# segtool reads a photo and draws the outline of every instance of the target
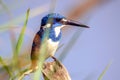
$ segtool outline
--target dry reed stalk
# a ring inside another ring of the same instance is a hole
[[[51,61],[53,62],[48,62],[44,63],[44,67],[42,72],[45,80],[71,80],[70,76],[68,72],[62,63],[60,62],[56,59],[57,60]]]

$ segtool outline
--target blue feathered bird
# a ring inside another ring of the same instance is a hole
[[[41,26],[40,29],[36,34],[33,41],[31,52],[31,56],[32,66],[36,66],[39,60],[39,56],[43,56],[42,55],[41,47],[43,42],[47,45],[44,47],[45,53],[43,53],[44,54],[44,58],[46,59],[50,57],[53,57],[57,49],[62,35],[62,31],[61,29],[66,25],[78,26],[79,27],[89,28],[89,27],[83,24],[81,24],[72,20],[69,20],[63,16],[59,14],[55,13],[50,13],[52,14],[49,14],[42,18],[41,22]]]

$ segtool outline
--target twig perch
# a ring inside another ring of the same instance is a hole
[[[48,62],[44,63],[44,67],[42,72],[45,80],[71,80],[70,75],[69,76],[68,72],[61,62],[60,62],[55,58],[56,59],[52,62]]]
[[[42,75],[43,73],[44,80],[71,80],[70,76],[68,72],[61,62],[60,62],[55,58],[54,57],[54,61],[50,62],[45,62],[43,66]],[[21,75],[18,80],[22,80],[24,77],[24,76],[28,75],[33,72],[35,71],[31,69],[29,69],[24,71],[23,72]]]

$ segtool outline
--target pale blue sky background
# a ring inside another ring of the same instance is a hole
[[[87,24],[92,28],[88,29],[84,29],[78,40],[76,42],[72,49],[69,52],[69,53],[63,62],[64,66],[65,65],[69,72],[71,76],[72,80],[97,80],[98,77],[108,63],[112,61],[112,64],[105,75],[103,79],[104,80],[118,80],[120,79],[119,75],[120,76],[120,51],[120,0],[115,0],[111,2],[94,10],[90,16],[90,19],[88,20],[86,19],[82,21]],[[43,5],[50,0],[38,1],[40,0],[31,0],[31,2],[28,1],[30,0],[25,0],[29,3],[24,2],[16,1],[16,4],[12,5],[11,4],[16,0],[10,0],[12,1],[6,0],[4,0],[5,4],[7,4],[8,8],[10,5],[10,7],[15,5],[16,7],[22,5],[24,5],[22,7],[18,7],[18,10],[13,7],[12,12],[14,18],[26,12],[27,8],[34,8],[38,6]],[[11,56],[12,50],[10,43],[8,31],[0,31],[0,55],[3,57],[7,57]],[[69,7],[73,6],[78,0],[59,0],[56,5],[55,12],[62,13],[60,14],[66,15],[67,10],[69,10]],[[34,33],[39,29],[40,21],[42,17],[43,16],[49,12],[49,11],[45,13],[43,13],[43,14],[31,19],[29,19],[27,31],[26,33],[29,32],[32,34],[36,34]],[[9,21],[9,19],[6,12],[1,12],[0,15],[0,24],[2,24]],[[25,43],[30,42],[32,41],[33,37],[33,35],[30,36],[32,37],[27,36],[25,37],[24,45],[22,46],[26,47],[26,45]],[[65,38],[60,41],[63,43],[70,41],[69,40],[70,38]],[[18,35],[20,31],[20,28],[14,30],[16,35]],[[73,34],[75,31],[71,32],[69,32],[66,34],[70,34],[69,37],[71,37],[70,36],[72,32]],[[21,23],[19,24],[16,25],[22,26],[23,24]],[[59,50],[57,54],[59,55],[60,51]],[[2,10],[2,8],[0,5],[0,10]],[[85,78],[89,77],[91,78],[87,79]],[[22,49],[26,49],[28,48],[24,48]],[[74,28],[77,29],[79,28]]]

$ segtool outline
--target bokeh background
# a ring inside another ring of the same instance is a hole
[[[77,28],[73,26],[65,26],[67,27],[63,29],[63,37],[62,37],[60,45],[63,45],[57,52],[55,56],[59,59],[61,60],[68,70],[71,76],[72,80],[97,80],[100,75],[107,65],[111,62],[113,62],[112,63],[103,78],[103,80],[119,80],[120,70],[120,54],[119,56],[120,50],[120,35],[119,37],[120,31],[120,0],[67,0],[25,0],[27,1],[21,0],[0,0],[0,56],[1,56],[6,59],[7,58],[11,58],[19,35],[25,19],[25,15],[28,8],[32,9],[31,10],[26,32],[24,40],[21,51],[20,53],[27,54],[29,60],[30,54],[29,56],[30,52],[33,38],[36,32],[39,30],[40,26],[41,18],[47,14],[51,12],[56,12],[68,17],[68,18],[76,20],[85,24],[89,25],[90,27],[89,29]],[[21,62],[25,62],[23,57],[21,57]]]

